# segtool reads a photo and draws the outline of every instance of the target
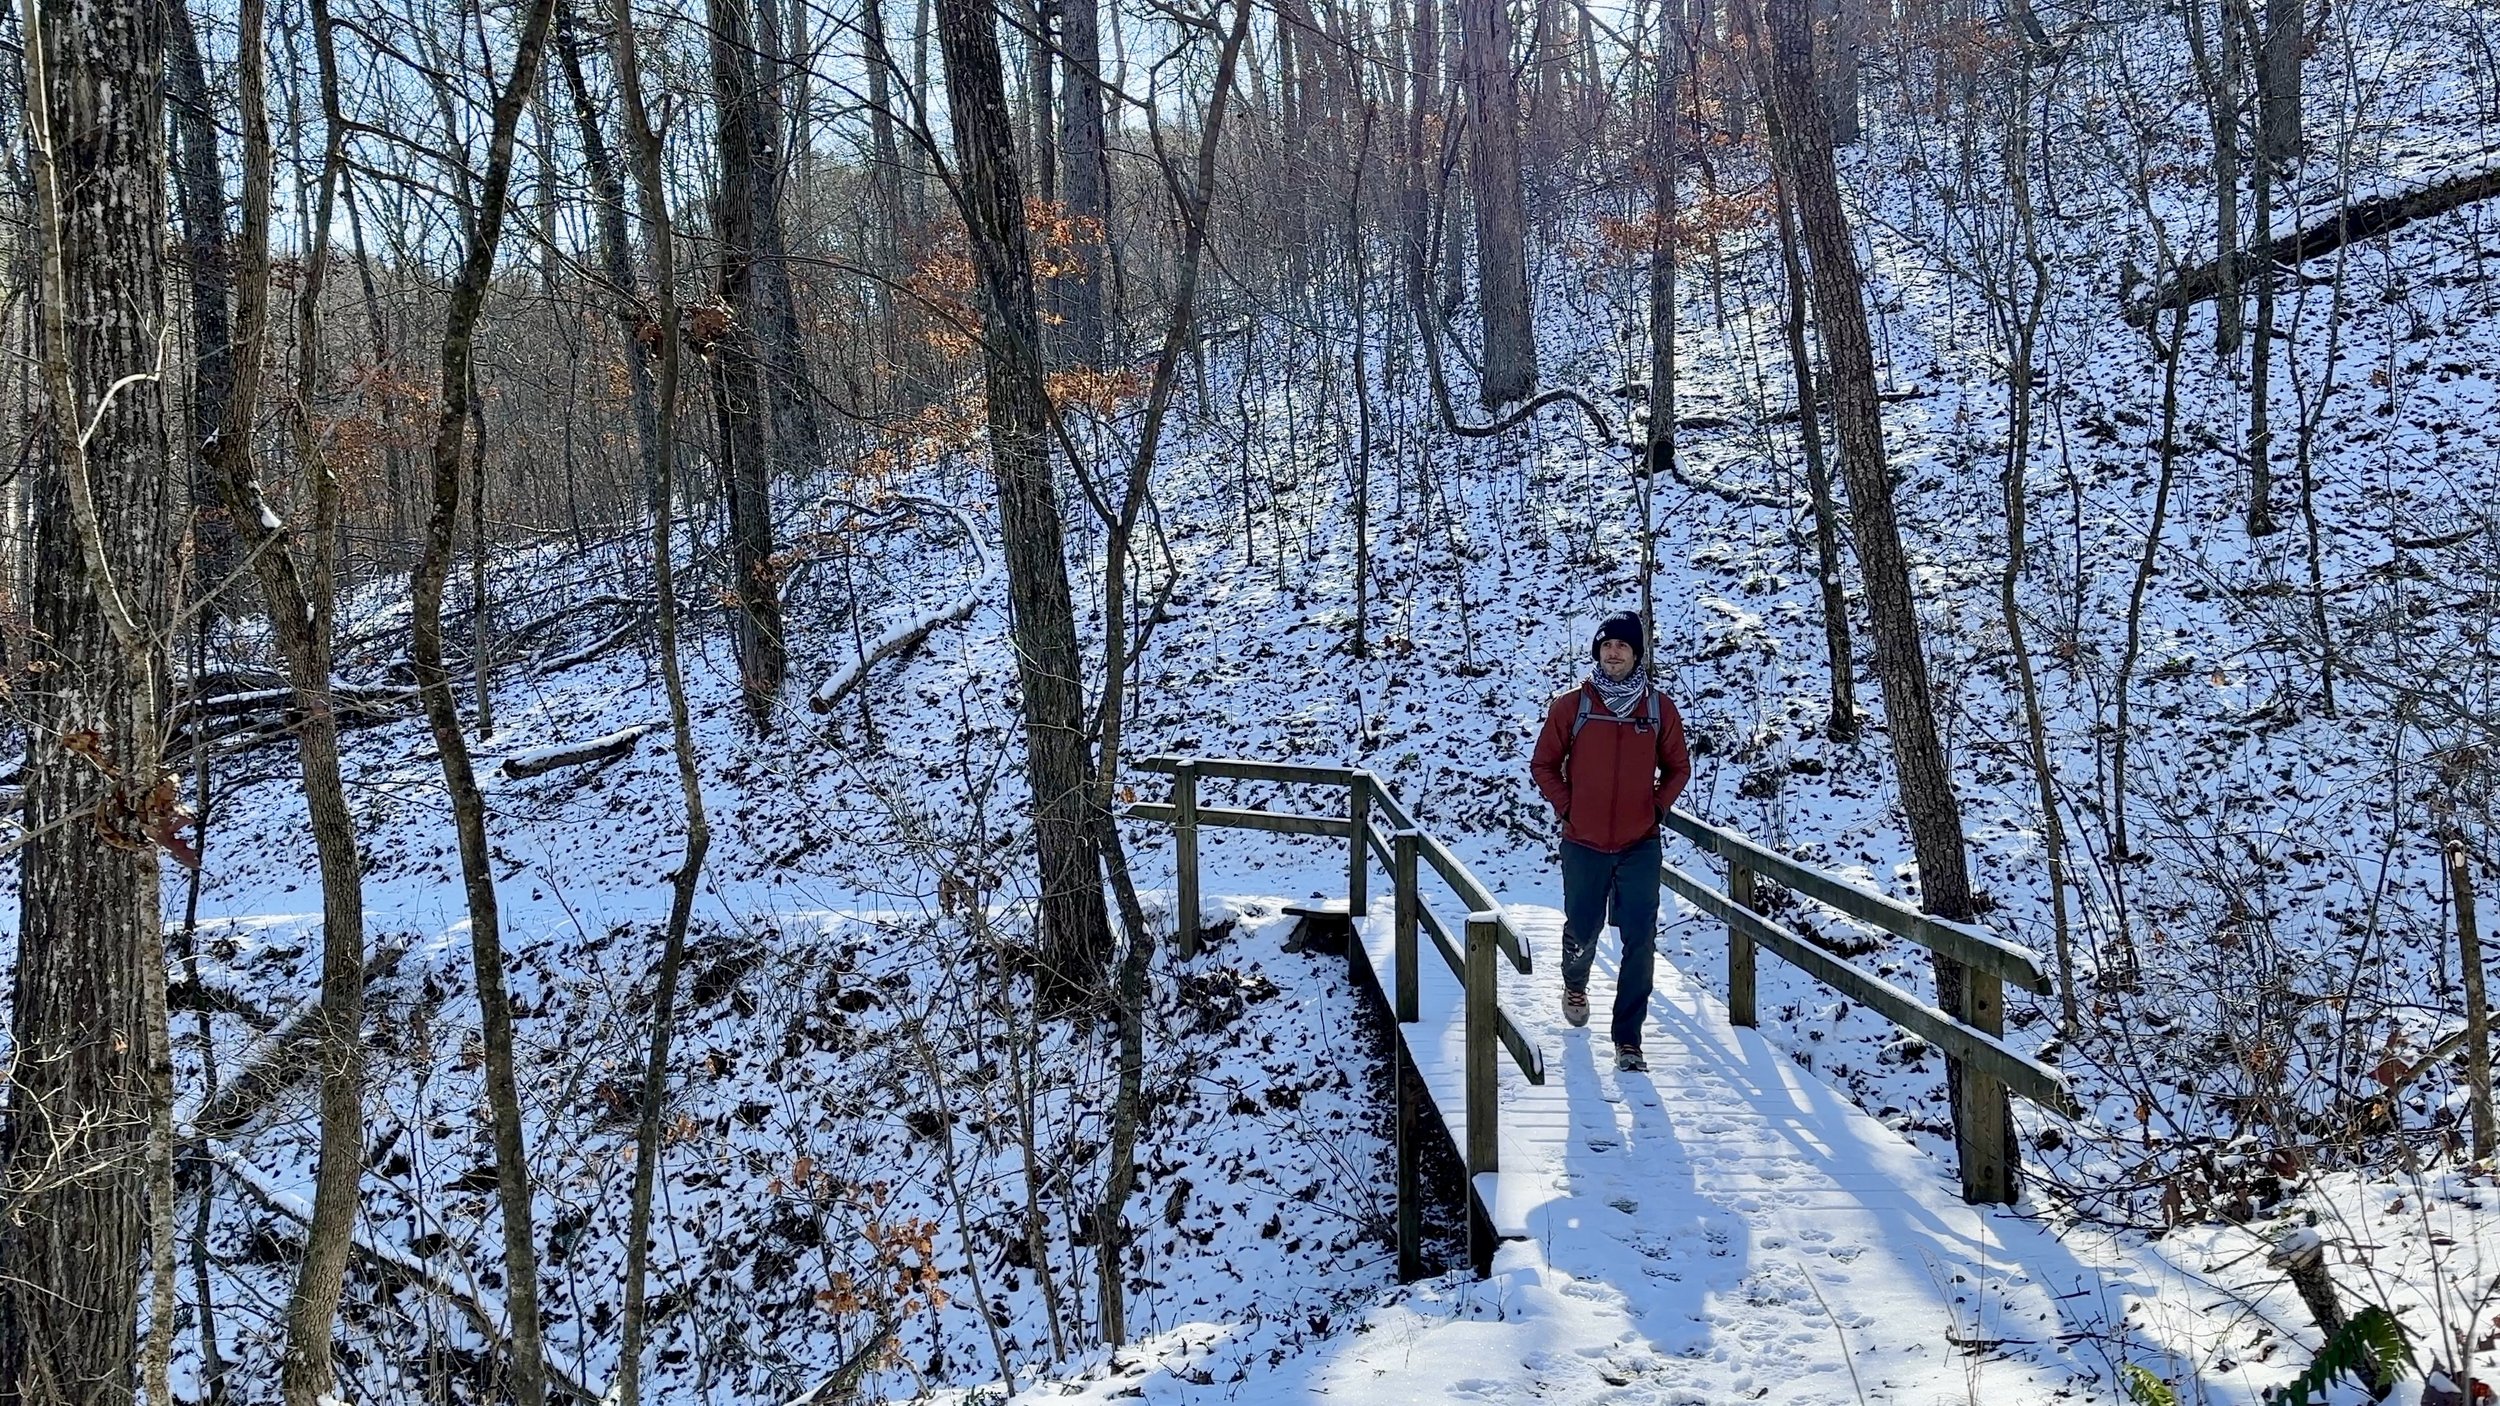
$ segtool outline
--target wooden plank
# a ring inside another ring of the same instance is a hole
[[[1703,821],[1679,807],[1668,814],[1667,826],[1691,842],[1733,864],[1740,863],[1779,884],[1858,919],[1926,946],[1970,967],[1991,972],[2034,994],[2050,994],[2054,987],[2031,950],[1973,926],[1934,917],[1900,901],[1804,865],[1768,849],[1738,833]]]
[[[1528,1083],[1540,1086],[1545,1083],[1545,1071],[1541,1051],[1519,1028],[1511,1015],[1497,1005],[1494,1009],[1498,1023],[1497,1034]]]
[[[1728,1006],[1732,1025],[1751,1027],[1757,1024],[1757,990],[1755,949],[1751,938],[1741,925],[1730,924],[1728,930]],[[1752,871],[1741,863],[1731,863],[1729,875],[1729,897],[1734,904],[1750,909],[1754,903]]]
[[[1453,936],[1438,916],[1419,899],[1417,906],[1418,917],[1453,976],[1464,982],[1464,962]]]
[[[1351,767],[1269,762],[1245,758],[1185,758],[1158,754],[1133,763],[1137,769],[1170,773],[1184,760],[1194,762],[1201,776],[1301,784],[1345,785],[1358,770]]]
[[[1442,842],[1428,833],[1421,832],[1422,855],[1472,912],[1501,912],[1499,897],[1472,874]],[[1504,916],[1497,927],[1497,942],[1517,971],[1525,975],[1532,972],[1531,954],[1524,939]]]
[[[1960,1106],[1955,1130],[1964,1201],[1974,1204],[2010,1203],[2017,1199],[2016,1165],[2007,1155],[2005,1086],[1978,1061],[1964,1059],[1960,1066]],[[2002,983],[1993,973],[1964,969],[1964,1023],[1989,1035],[2002,1034]]]
[[[2000,1039],[1969,1028],[1888,981],[1810,943],[1758,914],[1736,906],[1730,899],[1671,866],[1663,866],[1662,879],[1671,890],[1715,918],[1746,929],[1753,941],[1837,990],[1859,1000],[1903,1028],[1963,1061],[1980,1065],[2013,1092],[2070,1118],[2083,1116],[2062,1074],[2005,1046]]]
[[[1404,829],[1421,831],[1422,827],[1416,822],[1412,814],[1388,787],[1385,781],[1375,774],[1367,773],[1372,778],[1374,802],[1383,812],[1391,830]]]
[[[1176,874],[1176,953],[1183,961],[1196,957],[1199,945],[1200,886],[1199,881],[1196,786],[1195,765],[1184,761],[1175,771],[1172,789],[1174,817]]]
[[[1371,857],[1367,852],[1372,785],[1369,773],[1357,770],[1349,776],[1348,827],[1348,904],[1350,913],[1360,916],[1369,910],[1369,862]]]
[[[1195,814],[1199,827],[1235,828],[1340,839],[1349,837],[1350,827],[1345,818],[1296,815],[1244,809],[1200,807]],[[1177,810],[1173,804],[1161,802],[1138,802],[1126,806],[1122,814],[1128,818],[1169,823],[1177,822]]]
[[[1411,1068],[1403,1038],[1393,1038],[1389,1055],[1396,1081],[1396,1171],[1397,1181],[1396,1232],[1399,1279],[1409,1283],[1424,1276],[1422,1250],[1422,1192],[1420,1171],[1422,1129],[1420,1075]]]
[[[1400,829],[1394,835],[1394,855],[1390,866],[1393,882],[1395,963],[1393,1013],[1399,1024],[1416,1022],[1419,1008],[1417,855],[1417,834],[1411,829]]]
[[[1499,1170],[1497,1040],[1496,934],[1500,926],[1499,913],[1482,911],[1469,914],[1466,925],[1464,1061],[1465,1158],[1470,1178]]]

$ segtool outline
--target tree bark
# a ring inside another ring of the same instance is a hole
[[[169,41],[167,87],[175,147],[173,188],[182,223],[183,259],[188,277],[194,353],[191,384],[192,474],[190,493],[193,579],[210,589],[225,581],[238,565],[234,535],[209,456],[232,390],[235,337],[229,303],[233,290],[232,254],[228,245],[224,176],[200,43],[186,3],[165,4]],[[211,634],[219,602],[205,596],[198,603],[200,632]]]
[[[543,1406],[546,1378],[538,1301],[532,1201],[514,1062],[514,1035],[485,810],[442,653],[442,604],[458,512],[474,337],[505,215],[517,121],[533,85],[551,24],[554,0],[533,0],[524,15],[518,48],[492,114],[486,172],[459,271],[451,287],[442,337],[439,404],[432,445],[431,500],[420,559],[412,575],[411,657],[450,796],[467,902],[484,1046],[486,1091],[491,1117],[512,1336],[512,1396],[522,1406]]]
[[[2238,269],[2239,217],[2238,77],[2239,47],[2226,0],[2221,22],[2222,50],[2217,63],[2205,31],[2206,12],[2202,4],[2189,4],[2181,10],[2191,58],[2206,100],[2210,136],[2212,180],[2215,198],[2217,254],[2213,269],[2217,285],[2228,292],[2218,298],[2215,346],[2217,356],[2234,357],[2241,346],[2243,306],[2239,294],[2241,276]]]
[[[721,428],[739,615],[737,644],[745,703],[755,729],[767,733],[786,672],[786,649],[773,550],[771,491],[775,456],[766,324],[770,317],[766,216],[773,208],[770,141],[754,63],[748,0],[707,0],[711,64],[717,99],[716,137],[721,165],[715,220],[720,242],[718,292],[731,321],[714,351],[714,401]]]
[[[1465,67],[1473,141],[1470,154],[1479,268],[1479,305],[1483,330],[1482,404],[1489,409],[1525,398],[1535,387],[1537,371],[1526,263],[1517,81],[1510,59],[1515,37],[1507,7],[1499,0],[1461,0]]]
[[[140,1254],[149,1212],[150,1163],[171,1092],[164,1039],[158,836],[170,834],[176,783],[159,773],[179,477],[165,472],[169,448],[162,378],[166,177],[163,7],[134,0],[26,0],[21,15],[28,139],[39,255],[37,357],[46,407],[33,475],[32,661],[47,667],[23,693],[30,740],[23,775],[25,825],[5,1120],[0,1133],[0,1402],[122,1406],[132,1395]]]
[[[1109,195],[1104,113],[1105,91],[1100,77],[1099,0],[1061,0],[1063,64],[1059,153],[1063,168],[1060,188],[1068,215],[1078,222],[1079,238],[1098,237],[1101,242],[1076,251],[1076,268],[1056,280],[1064,322],[1064,361],[1082,367],[1102,367],[1106,351],[1104,274],[1109,252]]]
[[[2263,0],[2264,31],[2261,43],[2258,79],[2260,153],[2263,158],[2281,165],[2296,162],[2302,150],[2302,109],[2301,76],[2304,12],[2303,0]]]
[[[1020,682],[1041,889],[1039,954],[1045,991],[1059,1002],[1100,990],[1111,946],[1098,843],[1087,818],[1092,785],[1059,498],[1048,453],[1050,411],[1044,390],[1031,265],[992,11],[982,0],[936,0],[937,22],[959,170],[955,183],[980,285],[985,381],[993,475],[997,481]]]

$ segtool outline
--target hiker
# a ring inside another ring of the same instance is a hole
[[[1589,1017],[1587,985],[1600,932],[1611,912],[1623,942],[1611,1026],[1618,1070],[1646,1071],[1640,1038],[1652,989],[1661,864],[1660,824],[1691,776],[1679,711],[1649,680],[1642,617],[1628,609],[1605,617],[1592,640],[1593,669],[1582,683],[1552,698],[1530,763],[1535,782],[1562,822],[1561,859],[1565,912],[1562,964],[1564,1016],[1573,1027],[1585,1026]]]

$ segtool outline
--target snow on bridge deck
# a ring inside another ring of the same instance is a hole
[[[1613,940],[1601,944],[1588,1028],[1569,1028],[1559,1011],[1560,912],[1513,904],[1506,912],[1531,943],[1538,970],[1525,976],[1500,963],[1502,1004],[1547,1057],[1547,1084],[1529,1086],[1505,1054],[1500,1067],[1500,1168],[1489,1204],[1504,1245],[1495,1270],[1632,1319],[1654,1350],[1626,1358],[1614,1347],[1597,1398],[1658,1401],[1909,1402],[2046,1400],[2072,1382],[2077,1364],[2060,1360],[2058,1295],[2096,1289],[2098,1277],[2032,1221],[1963,1204],[1950,1172],[1751,1031],[1732,1026],[1722,1004],[1662,958],[1644,1041],[1650,1072],[1617,1073],[1606,1028],[1613,990]],[[1424,944],[1419,1020],[1401,1031],[1455,1145],[1464,1147],[1463,1021],[1459,983]],[[1468,1388],[1410,1355],[1403,1369],[1376,1377],[1367,1392],[1394,1385],[1397,1399],[1438,1399]],[[1394,971],[1391,905],[1378,898],[1356,928],[1376,973]]]

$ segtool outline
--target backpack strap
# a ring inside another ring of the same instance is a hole
[[[1577,691],[1578,696],[1577,709],[1570,736],[1574,741],[1593,716],[1592,688],[1584,683]],[[1650,724],[1655,728],[1663,728],[1663,695],[1654,683],[1645,691]]]

